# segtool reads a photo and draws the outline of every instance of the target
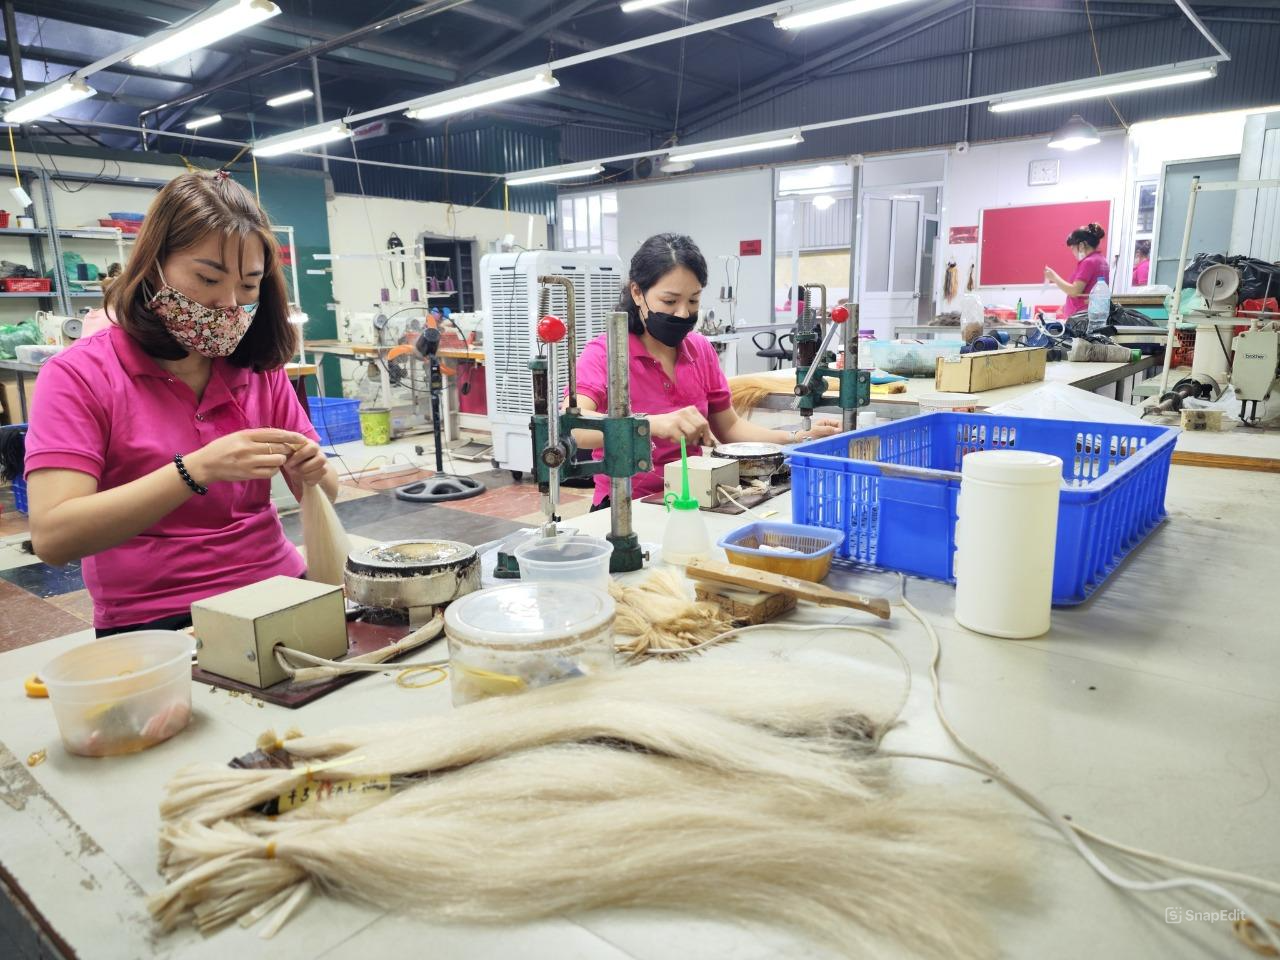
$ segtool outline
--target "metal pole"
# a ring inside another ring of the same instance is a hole
[[[609,318],[607,328],[608,414],[610,418],[625,418],[631,415],[629,384],[629,334],[627,313],[614,311]],[[632,482],[630,477],[610,477],[611,519],[611,533],[614,538],[628,537],[632,532]]]
[[[849,310],[849,317],[843,325],[842,343],[843,351],[844,370],[857,370],[855,338],[851,333],[851,327],[856,331],[857,323],[857,305],[851,303],[846,305]],[[842,431],[847,432],[856,429],[857,409],[842,409]],[[851,361],[854,365],[851,369],[850,365]]]
[[[1160,387],[1161,396],[1168,391],[1173,345],[1175,341],[1177,326],[1181,318],[1182,285],[1190,243],[1196,201],[1199,190],[1200,179],[1197,175],[1191,181],[1187,215],[1176,277],[1173,286],[1173,306],[1169,316],[1164,359]]]
[[[13,0],[4,0],[3,7],[3,18],[5,33],[8,43],[8,54],[10,63],[12,83],[14,90],[14,100],[21,99],[26,93],[25,83],[22,66],[19,38],[17,31]]]
[[[317,61],[317,57],[311,56],[310,62],[315,102],[317,124],[322,123],[324,119],[323,112],[323,106]],[[320,148],[323,172],[329,174],[327,148],[321,144]]]
[[[547,413],[548,421],[548,444],[551,449],[555,449],[560,444],[560,409],[559,398],[555,390],[557,351],[555,343],[547,343],[548,381]],[[543,511],[547,519],[543,526],[543,536],[554,537],[556,533],[555,520],[560,497],[560,467],[549,468],[549,477],[548,492],[544,499]]]

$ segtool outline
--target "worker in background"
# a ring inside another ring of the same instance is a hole
[[[751,441],[785,444],[832,435],[840,429],[839,421],[820,418],[809,431],[774,430],[742,419],[732,410],[730,389],[711,343],[694,330],[708,273],[705,258],[689,236],[662,234],[648,238],[631,259],[628,283],[619,308],[629,313],[630,379],[631,405],[638,415],[648,416],[653,442],[653,470],[633,477],[633,495],[638,499],[663,491],[664,465],[680,458],[680,439],[686,439],[690,455],[697,455],[699,445]],[[585,412],[607,409],[607,337],[602,335],[585,345],[577,366],[578,403]],[[602,457],[600,432],[575,431],[575,440],[583,449],[595,449],[597,460]],[[593,510],[609,506],[609,477],[596,475]]]
[[[1145,239],[1136,241],[1134,255],[1134,264],[1132,272],[1132,285],[1137,288],[1149,285],[1150,255],[1150,240]]]
[[[305,485],[318,485],[333,499],[339,485],[282,367],[296,348],[277,245],[265,214],[248,192],[224,174],[190,173],[175,177],[156,197],[138,236],[132,257],[107,294],[111,325],[45,363],[32,407],[25,462],[33,549],[44,562],[59,565],[81,560],[99,636],[142,628],[177,629],[189,623],[192,602],[277,575],[301,577],[306,565],[284,534],[271,498],[271,478],[281,472],[297,496]]]
[[[101,282],[104,299],[102,306],[85,312],[81,319],[82,324],[81,339],[86,338],[95,333],[108,327],[113,320],[107,310],[106,301],[111,286],[123,271],[119,263],[114,262],[110,264],[106,277]]]
[[[1065,242],[1077,260],[1077,265],[1070,279],[1065,280],[1050,267],[1045,266],[1045,282],[1057,286],[1067,297],[1059,315],[1065,319],[1088,309],[1088,295],[1100,280],[1110,281],[1108,262],[1098,249],[1105,235],[1105,230],[1100,224],[1092,223],[1073,230]]]

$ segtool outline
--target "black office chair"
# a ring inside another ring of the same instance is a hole
[[[756,348],[756,355],[770,361],[769,370],[776,370],[781,369],[783,360],[790,364],[794,356],[791,345],[792,337],[790,333],[779,335],[770,331],[763,331],[753,335],[752,341]],[[760,337],[768,338],[763,345],[760,341]]]

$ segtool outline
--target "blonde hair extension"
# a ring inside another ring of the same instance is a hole
[[[780,922],[808,933],[850,956],[863,955],[888,938],[918,957],[976,959],[995,953],[979,907],[1019,896],[1021,847],[1005,813],[929,789],[891,796],[883,787],[862,801],[819,786],[790,792],[781,780],[703,762],[592,743],[549,746],[520,751],[420,781],[361,805],[320,803],[274,819],[252,814],[205,825],[188,820],[163,825],[161,869],[169,884],[148,900],[151,913],[165,930],[189,920],[206,932],[242,918],[277,911],[272,924],[283,924],[309,890],[449,920],[516,921],[609,907],[659,907]],[[719,731],[708,731],[707,740],[716,745]]]
[[[633,661],[641,660],[653,650],[669,651],[702,645],[729,630],[731,621],[716,604],[695,601],[687,592],[686,579],[668,569],[653,572],[643,583],[625,586],[611,580],[609,591],[616,604],[615,632],[619,638],[616,644],[617,651]]]
[[[333,505],[323,490],[318,486],[304,485],[300,501],[300,512],[307,566],[306,578],[311,581],[341,586],[344,581],[343,575],[345,563],[350,550],[349,540]]]

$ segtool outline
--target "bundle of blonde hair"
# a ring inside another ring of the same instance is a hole
[[[991,941],[977,906],[1018,890],[1017,841],[996,812],[932,791],[894,788],[887,761],[876,756],[880,739],[896,720],[896,698],[860,673],[779,662],[655,663],[469,705],[445,715],[269,741],[271,761],[292,768],[240,769],[209,765],[185,769],[172,780],[162,805],[161,868],[168,885],[149,899],[150,911],[165,930],[188,921],[207,931],[237,920],[245,925],[270,917],[263,935],[274,933],[315,892],[447,920],[517,921],[605,907],[661,907],[782,922],[853,956],[889,938],[923,957],[976,958],[992,955]]]

